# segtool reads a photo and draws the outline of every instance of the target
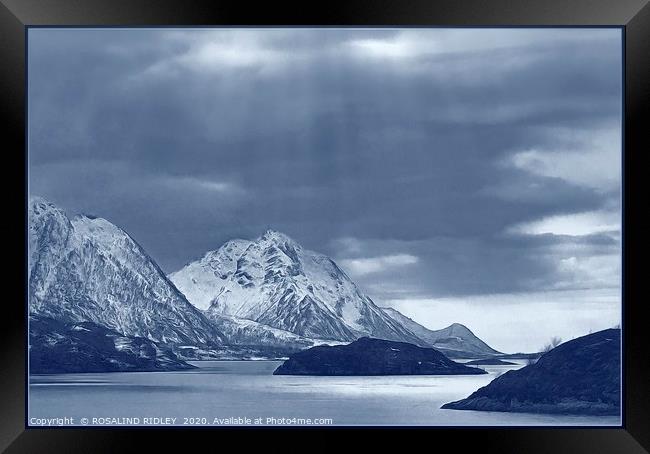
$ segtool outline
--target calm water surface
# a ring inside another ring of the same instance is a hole
[[[148,372],[42,375],[31,377],[29,391],[29,418],[74,417],[74,424],[81,425],[82,418],[87,418],[90,426],[93,418],[140,418],[140,425],[145,418],[176,418],[175,426],[186,422],[196,425],[219,425],[227,423],[226,418],[261,418],[266,426],[266,418],[301,418],[306,419],[327,418],[340,425],[566,425],[620,425],[619,417],[564,416],[447,410],[439,409],[444,403],[464,398],[502,373],[523,366],[482,366],[490,374],[473,376],[393,376],[371,377],[323,377],[273,376],[272,371],[282,363],[275,361],[203,361],[194,363],[199,369],[177,372]],[[128,425],[132,421],[126,420],[118,423]],[[108,420],[95,424],[112,423]]]

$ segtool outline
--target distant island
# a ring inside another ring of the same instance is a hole
[[[479,359],[470,361],[463,363],[466,365],[515,365],[516,363],[505,361],[495,358],[486,358],[484,359]]]
[[[293,355],[274,371],[274,375],[360,376],[387,375],[467,375],[486,374],[487,372],[478,368],[466,366],[455,362],[433,348],[425,348],[407,343],[364,337],[347,345],[329,346],[317,346],[297,353]]]
[[[620,329],[608,329],[572,340],[558,346],[544,355],[535,363],[517,370],[509,371],[494,380],[488,385],[478,390],[465,399],[445,404],[442,409],[568,414],[599,415],[620,415],[620,365]]]

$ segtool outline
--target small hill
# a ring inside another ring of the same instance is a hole
[[[620,329],[608,329],[572,340],[560,345],[542,356],[537,362],[517,370],[507,372],[475,392],[465,399],[443,405],[443,409],[572,414],[599,415],[619,415],[621,410],[620,405],[621,370]]]
[[[463,364],[470,365],[515,365],[516,363],[505,361],[495,358],[487,358],[485,359],[480,359],[467,362]]]
[[[465,375],[486,374],[484,370],[478,368],[468,367],[450,360],[443,354],[432,348],[424,348],[408,343],[363,337],[347,345],[331,346],[317,346],[293,355],[274,371],[274,375],[331,375],[335,376],[364,375]]]

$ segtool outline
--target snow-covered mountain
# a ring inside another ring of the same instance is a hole
[[[449,357],[462,358],[471,358],[501,354],[501,352],[496,351],[480,339],[470,330],[465,326],[456,322],[445,328],[438,330],[431,330],[423,326],[391,307],[383,307],[382,310],[392,318],[411,331],[430,346],[444,353]]]
[[[307,338],[343,341],[351,341],[364,336],[423,344],[413,333],[394,320],[372,302],[329,257],[304,249],[298,243],[281,233],[270,230],[255,240],[231,240],[217,250],[208,252],[200,259],[187,265],[169,276],[171,280],[190,302],[210,315],[224,315],[250,320]]]
[[[42,198],[34,197],[29,199],[29,313],[65,322],[93,322],[128,336],[142,337],[156,342],[199,345],[211,345],[223,343],[227,338],[179,292],[150,257],[128,234],[105,219],[80,215],[69,220],[64,211]]]

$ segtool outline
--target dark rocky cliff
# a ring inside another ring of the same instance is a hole
[[[572,340],[560,345],[544,355],[535,363],[513,371],[509,371],[478,390],[465,399],[443,405],[443,409],[576,414],[599,415],[620,415],[620,354],[620,329],[608,329]]]

